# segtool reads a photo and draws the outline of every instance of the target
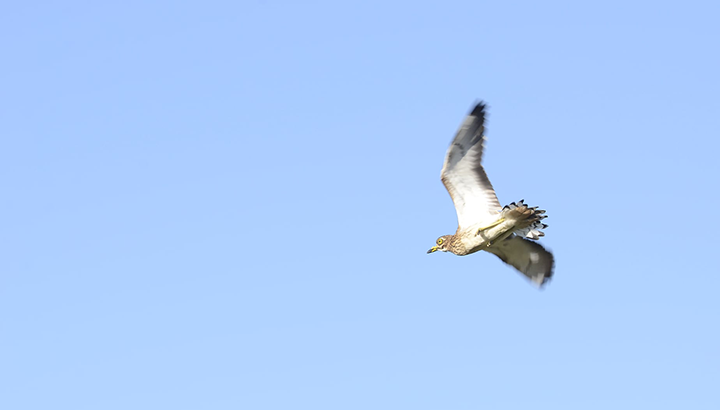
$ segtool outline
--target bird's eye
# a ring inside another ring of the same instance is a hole
[[[443,245],[442,244],[444,240],[441,238],[440,237],[437,241],[438,246],[439,245]]]

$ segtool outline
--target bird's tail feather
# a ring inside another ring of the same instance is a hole
[[[544,210],[538,210],[537,207],[529,207],[521,200],[517,203],[513,202],[502,209],[503,217],[507,220],[515,220],[518,228],[514,232],[515,234],[529,239],[536,240],[545,235],[541,230],[547,228],[548,225],[540,222],[547,217]]]

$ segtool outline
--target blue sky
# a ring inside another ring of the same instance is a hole
[[[720,373],[717,237],[720,59],[717,49],[719,6],[712,2],[300,2],[261,0],[244,2],[18,2],[6,5],[0,18],[0,183],[3,188],[0,272],[0,407],[10,409],[497,409],[718,408]],[[425,254],[438,236],[455,232],[454,208],[439,179],[444,153],[461,120],[478,98],[490,104],[485,165],[502,204],[523,199],[548,210],[546,237],[541,242],[556,254],[555,279],[541,292],[492,255]]]

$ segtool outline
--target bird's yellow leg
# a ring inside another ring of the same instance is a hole
[[[500,218],[500,219],[494,222],[487,226],[479,228],[477,231],[476,235],[478,235],[483,231],[490,228],[494,227],[504,222],[505,220],[505,218]]]

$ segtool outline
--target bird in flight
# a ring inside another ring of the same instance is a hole
[[[502,207],[481,163],[484,139],[485,103],[479,102],[464,120],[446,153],[445,161],[441,173],[441,179],[452,199],[457,213],[458,227],[454,235],[445,235],[438,238],[435,245],[427,253],[441,251],[463,256],[483,250],[493,254],[522,273],[537,286],[542,287],[553,275],[554,259],[552,254],[535,241],[545,235],[541,230],[548,226],[540,221],[547,217],[545,211],[526,205],[523,200]]]

